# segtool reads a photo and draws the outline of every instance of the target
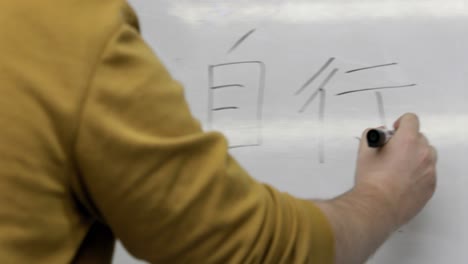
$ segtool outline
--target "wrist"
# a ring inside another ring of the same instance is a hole
[[[376,221],[382,221],[388,228],[390,233],[391,232],[395,231],[400,225],[398,217],[398,207],[397,205],[396,194],[378,185],[370,183],[359,183],[350,191],[346,195],[346,199],[355,206],[358,211],[364,215],[369,215],[372,219],[378,217],[381,219]]]
[[[314,201],[327,217],[334,231],[335,241],[335,260],[337,264],[362,263],[370,256],[397,227],[397,223],[393,207],[388,197],[383,194],[379,189],[372,186],[359,185],[346,193],[334,199],[323,201]]]

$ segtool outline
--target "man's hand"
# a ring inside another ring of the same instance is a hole
[[[395,124],[396,133],[388,143],[381,149],[374,149],[367,147],[365,140],[362,140],[357,164],[356,181],[356,191],[365,188],[375,188],[383,194],[392,207],[396,226],[404,224],[416,215],[424,206],[432,196],[435,190],[436,184],[436,168],[435,168],[437,157],[435,149],[431,146],[426,138],[419,130],[420,126],[419,121],[417,116],[413,114],[404,114]]]
[[[365,131],[361,144],[358,157],[356,175],[356,184],[352,190],[332,200],[326,201],[314,201],[322,210],[329,220],[335,234],[335,263],[342,264],[362,264],[387,239],[390,234],[417,214],[434,194],[436,183],[436,171],[435,166],[437,158],[436,151],[428,142],[425,136],[420,133],[418,116],[411,114],[405,114],[394,125],[396,132],[390,141],[384,146],[378,149],[369,148],[365,139],[367,131]]]

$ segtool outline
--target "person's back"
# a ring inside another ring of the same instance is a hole
[[[95,223],[78,201],[85,197],[77,197],[75,191],[81,184],[74,160],[74,151],[81,112],[88,88],[94,73],[93,69],[110,35],[115,33],[124,22],[125,17],[132,18],[120,1],[1,1],[0,6],[0,85],[0,263],[68,263],[74,259],[91,226]],[[113,241],[110,231],[103,229],[99,234],[103,240],[93,249],[108,255],[103,258],[109,258]]]

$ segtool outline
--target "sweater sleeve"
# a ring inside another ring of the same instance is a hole
[[[184,97],[182,87],[172,78],[140,36],[136,28],[128,24],[123,24],[108,42],[93,76],[82,107],[74,150],[80,172],[79,183],[75,190],[83,203],[114,232],[131,254],[138,258],[159,263],[333,263],[333,234],[325,217],[313,203],[295,198],[256,181],[229,155],[226,140],[221,134],[213,132],[203,132],[199,124],[191,115]]]

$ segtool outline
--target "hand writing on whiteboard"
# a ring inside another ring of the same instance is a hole
[[[413,114],[406,114],[395,123],[396,133],[388,143],[380,149],[369,148],[365,139],[361,140],[356,171],[356,183],[352,190],[331,200],[315,202],[323,211],[329,220],[334,232],[335,244],[335,263],[364,263],[380,246],[388,237],[392,233],[419,213],[434,193],[436,185],[436,167],[437,155],[435,150],[424,136],[419,131],[419,119]]]

